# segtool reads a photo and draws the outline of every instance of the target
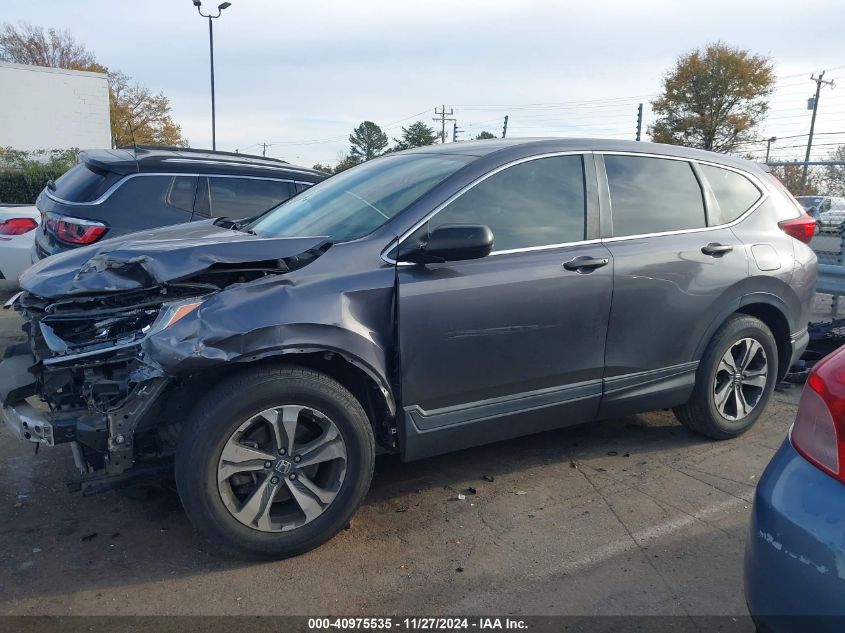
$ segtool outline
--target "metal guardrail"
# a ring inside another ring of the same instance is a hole
[[[833,264],[818,264],[818,279],[816,288],[816,292],[838,296],[845,295],[845,266]]]
[[[831,314],[835,319],[839,312],[840,297],[845,295],[845,233],[840,229],[838,233],[825,235],[820,234],[815,237],[810,245],[816,253],[818,260],[818,278],[816,287],[817,299],[819,294],[833,296],[830,305]]]

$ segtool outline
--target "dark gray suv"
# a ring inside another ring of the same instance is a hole
[[[9,349],[0,368],[0,393],[5,421],[21,439],[50,445],[70,443],[80,475],[76,485],[89,493],[144,475],[173,472],[186,511],[195,526],[213,541],[252,556],[292,556],[319,545],[345,526],[367,493],[377,452],[393,452],[410,460],[553,428],[671,406],[686,427],[709,438],[730,439],[747,430],[763,412],[775,384],[807,345],[808,308],[816,280],[816,257],[807,245],[815,223],[764,167],[740,159],[676,147],[617,141],[532,139],[457,143],[390,154],[331,177],[252,222],[209,220],[138,233],[42,260],[20,278],[24,293],[10,301],[25,319],[29,342]]]
[[[50,181],[35,201],[42,218],[41,227],[36,231],[32,259],[36,261],[51,255],[145,229],[221,217],[240,219],[257,216],[325,178],[320,172],[292,165],[282,160],[229,152],[176,147],[139,146],[134,148],[84,151],[80,153],[80,162],[54,182]]]

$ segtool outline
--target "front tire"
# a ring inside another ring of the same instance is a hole
[[[198,404],[180,438],[176,453],[176,485],[185,510],[196,530],[215,545],[248,557],[274,559],[290,557],[309,551],[327,541],[347,525],[365,497],[371,481],[376,453],[371,425],[361,405],[349,391],[327,375],[309,369],[287,366],[253,368],[221,382]]]
[[[769,328],[757,318],[742,314],[734,314],[720,327],[708,345],[697,370],[695,387],[691,398],[686,404],[673,409],[678,420],[692,432],[719,440],[736,437],[750,429],[762,413],[769,401],[778,375],[778,358],[776,342]]]

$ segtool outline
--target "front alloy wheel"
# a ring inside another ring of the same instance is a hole
[[[290,365],[266,365],[246,369],[214,385],[192,411],[178,443],[175,459],[177,489],[188,517],[210,545],[255,558],[283,558],[300,554],[325,542],[347,526],[366,495],[372,476],[376,450],[371,423],[359,401],[341,383],[318,371]]]
[[[346,473],[346,446],[334,422],[321,412],[309,407],[294,405],[287,405],[267,409],[248,419],[236,429],[223,448],[218,465],[218,490],[224,504],[234,518],[251,528],[267,532],[287,531],[310,523],[327,509],[339,491]]]

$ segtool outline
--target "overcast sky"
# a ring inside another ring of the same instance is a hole
[[[845,121],[845,58],[843,0],[716,0],[562,1],[524,0],[332,1],[235,0],[214,24],[218,148],[261,153],[260,142],[272,143],[266,153],[305,165],[335,161],[353,127],[366,118],[379,123],[391,137],[398,136],[403,126],[419,118],[431,124],[435,106],[453,107],[464,138],[485,129],[500,135],[503,115],[510,114],[508,136],[570,135],[633,138],[637,102],[650,100],[659,90],[661,77],[678,55],[717,39],[772,57],[780,80],[764,133],[780,137],[774,153],[794,157],[807,137],[783,138],[808,133],[810,116],[805,103],[814,90],[809,73],[828,68],[828,77],[841,79],[840,88],[823,92],[817,128],[820,157],[835,142],[845,142]],[[211,147],[207,21],[200,18],[189,0],[3,0],[2,20],[69,29],[103,64],[123,71],[170,98],[174,117],[193,147]],[[204,10],[218,3],[205,0]]]

